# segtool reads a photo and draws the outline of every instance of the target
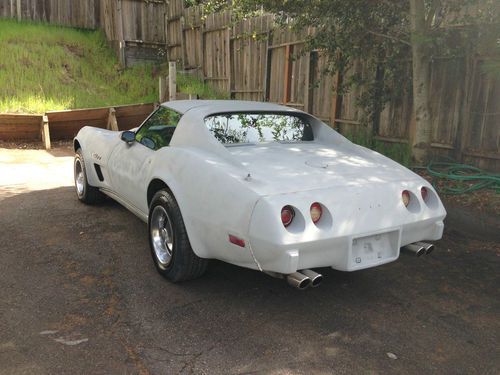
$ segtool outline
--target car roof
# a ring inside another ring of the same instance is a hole
[[[201,110],[206,115],[216,113],[227,112],[266,111],[273,112],[277,111],[282,112],[301,112],[293,108],[272,103],[251,101],[231,100],[180,100],[176,101],[171,101],[160,104],[182,114],[183,114],[194,108]]]

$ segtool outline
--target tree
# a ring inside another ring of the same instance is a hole
[[[308,40],[309,49],[319,49],[328,55],[328,71],[347,73],[356,61],[362,61],[364,66],[373,73],[367,77],[356,74],[349,74],[342,87],[336,88],[340,93],[355,84],[364,86],[365,90],[359,102],[364,107],[367,121],[375,122],[382,108],[393,94],[412,88],[415,125],[411,141],[414,159],[421,164],[426,159],[431,140],[431,114],[429,108],[429,95],[430,63],[434,57],[463,53],[465,44],[473,45],[472,40],[481,36],[474,24],[498,22],[498,2],[494,0],[313,0],[207,0],[203,2],[208,13],[230,7],[236,17],[245,18],[263,10],[276,14],[278,22],[298,30],[313,26],[316,31]],[[411,58],[412,65],[409,73],[404,61]],[[453,27],[461,24],[469,27]]]

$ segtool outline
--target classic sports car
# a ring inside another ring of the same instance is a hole
[[[165,102],[149,116],[139,128],[121,132],[89,127],[82,128],[74,140],[75,157],[74,164],[75,182],[78,199],[87,204],[97,203],[106,195],[116,200],[148,224],[151,253],[156,267],[162,275],[174,282],[196,278],[204,273],[210,257],[284,278],[298,289],[319,285],[323,276],[310,269],[320,267],[331,267],[337,270],[352,271],[376,266],[396,260],[399,256],[401,247],[416,255],[431,252],[433,245],[419,241],[441,239],[446,212],[436,192],[429,183],[414,173],[380,154],[352,143],[315,117],[298,110],[274,104],[242,101],[191,101]]]

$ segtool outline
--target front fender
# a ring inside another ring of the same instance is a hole
[[[98,187],[109,187],[109,183],[110,179],[107,168],[109,158],[115,146],[120,142],[120,132],[87,126],[84,126],[78,133],[74,139],[74,143],[78,142],[82,150],[87,176],[88,183],[93,186]],[[101,168],[105,180],[100,182],[93,164],[98,164]]]

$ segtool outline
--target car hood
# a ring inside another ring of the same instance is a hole
[[[279,194],[340,186],[356,186],[374,184],[392,183],[396,181],[407,181],[420,179],[420,177],[392,160],[375,152],[346,141],[333,146],[314,142],[288,143],[280,143],[274,142],[256,145],[230,146],[226,148],[232,155],[250,174],[248,180],[253,189],[264,195]]]

